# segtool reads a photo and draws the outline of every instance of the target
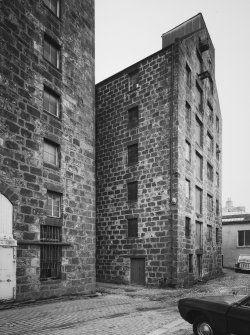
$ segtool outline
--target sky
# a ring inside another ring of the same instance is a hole
[[[215,62],[216,70],[215,75],[223,121],[222,150],[222,197],[224,206],[226,199],[231,198],[235,206],[245,206],[249,213],[250,211],[250,104],[248,99],[250,95],[250,0],[132,0],[95,0],[96,9],[96,83],[129,66],[161,49],[161,35],[200,12],[202,13],[215,49]]]

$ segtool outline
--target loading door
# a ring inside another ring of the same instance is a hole
[[[145,259],[143,258],[132,258],[131,261],[131,284],[144,285],[145,285]]]
[[[16,242],[13,238],[12,229],[13,211],[13,207],[7,198],[0,194],[0,300],[6,300],[15,299],[16,291]]]

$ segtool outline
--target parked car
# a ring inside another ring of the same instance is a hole
[[[250,335],[250,296],[244,297],[235,295],[235,296],[219,296],[196,298],[186,298],[179,300],[178,306],[181,317],[192,325],[193,323],[193,330],[195,335],[228,335],[232,334],[237,335]]]
[[[235,272],[246,271],[250,272],[250,255],[240,255],[238,258],[238,260],[235,265]]]

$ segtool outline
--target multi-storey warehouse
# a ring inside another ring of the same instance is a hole
[[[1,59],[0,76],[0,261],[0,300],[15,298],[19,299],[40,298],[65,294],[80,293],[89,293],[95,291],[95,166],[94,89],[94,0],[77,1],[73,0],[17,0],[13,1],[3,0],[0,4]]]
[[[97,278],[106,281],[155,285],[171,285],[175,286],[188,285],[202,278],[216,276],[221,270],[221,117],[215,79],[215,55],[214,48],[202,16],[200,13],[162,36],[163,46],[161,50],[96,85],[97,143],[96,149],[97,155]]]

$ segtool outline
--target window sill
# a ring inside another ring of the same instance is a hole
[[[56,245],[72,247],[72,243],[62,242],[47,242],[36,240],[21,240],[17,241],[17,244],[20,245]]]
[[[44,167],[52,169],[56,171],[60,171],[60,167],[58,166],[57,166],[44,162]]]
[[[43,108],[43,112],[50,116],[51,116],[57,120],[60,121],[62,121],[60,115],[62,114],[60,113],[59,112],[59,116],[57,116],[44,109]]]

